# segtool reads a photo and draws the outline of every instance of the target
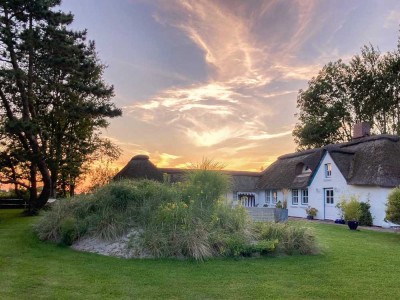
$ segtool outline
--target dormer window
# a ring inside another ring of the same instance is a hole
[[[304,175],[308,175],[312,172],[309,166],[305,164],[302,162],[301,162],[297,164],[295,168],[295,175],[298,176]]]
[[[330,178],[332,174],[332,167],[331,163],[327,163],[326,165],[325,163],[325,178]]]

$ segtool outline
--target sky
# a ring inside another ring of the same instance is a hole
[[[108,66],[104,74],[105,82],[115,85],[114,103],[123,110],[123,117],[110,120],[110,126],[102,134],[122,148],[123,154],[116,164],[123,167],[135,154],[147,154],[158,167],[185,167],[206,158],[223,163],[226,169],[256,171],[263,169],[276,160],[278,156],[295,151],[296,146],[291,133],[296,123],[296,100],[299,89],[307,89],[307,83],[328,62],[340,59],[347,60],[359,52],[363,45],[371,43],[383,52],[396,50],[400,19],[400,1],[396,0],[297,0],[252,0],[248,1],[232,0],[64,0],[60,9],[75,14],[74,29],[88,29],[88,38],[95,41],[100,60]]]

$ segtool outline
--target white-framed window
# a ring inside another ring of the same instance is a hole
[[[326,178],[330,178],[332,174],[332,167],[331,163],[327,163],[326,165],[325,163],[325,176]]]
[[[292,205],[298,205],[299,201],[299,191],[297,189],[293,189],[292,192]]]
[[[266,190],[265,193],[265,203],[268,204],[276,204],[277,202],[277,190]]]
[[[334,192],[333,188],[326,188],[328,189],[324,189],[325,197],[325,203],[331,205],[335,204],[334,203]]]
[[[271,190],[266,190],[265,193],[265,202],[266,204],[270,204],[271,202]]]
[[[301,192],[301,204],[304,205],[308,205],[308,189],[303,189]]]
[[[273,190],[271,191],[273,204],[276,204],[278,199],[276,198],[278,198],[278,194],[277,190]]]

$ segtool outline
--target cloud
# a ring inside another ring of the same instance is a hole
[[[321,69],[321,65],[317,64],[316,65],[296,66],[292,66],[276,65],[272,68],[278,71],[283,79],[307,80],[308,80],[317,75],[318,71]]]
[[[280,137],[293,134],[292,133],[291,129],[290,131],[281,132],[281,133],[270,134],[266,132],[260,132],[259,134],[255,135],[251,135],[247,137],[250,140],[266,140]]]
[[[159,161],[163,166],[172,163],[183,166],[186,162],[183,152],[187,151],[207,153],[218,153],[220,159],[231,160],[230,155],[239,155],[243,153],[254,156],[253,149],[264,149],[271,139],[284,137],[292,133],[286,128],[295,123],[291,107],[295,103],[283,100],[293,98],[298,88],[293,88],[286,83],[295,80],[307,80],[314,76],[320,67],[316,64],[300,66],[295,58],[299,50],[318,30],[311,24],[315,11],[316,1],[296,1],[290,4],[290,10],[296,13],[295,20],[279,20],[280,24],[271,24],[277,28],[290,27],[290,36],[272,36],[261,39],[258,33],[262,27],[261,19],[274,14],[281,4],[281,1],[264,1],[260,8],[243,1],[234,6],[230,1],[190,0],[160,1],[156,4],[157,10],[153,15],[154,20],[163,26],[169,26],[178,30],[186,36],[187,40],[203,52],[204,62],[208,69],[208,79],[202,82],[171,87],[158,92],[153,96],[123,108],[151,128],[176,136],[181,149],[177,159],[160,156]],[[257,164],[264,160],[257,155]],[[240,166],[251,163],[247,161]]]
[[[156,155],[152,156],[152,160],[154,157],[154,161],[157,165],[157,167],[166,167],[170,165],[172,161],[177,159],[181,157],[176,155],[166,153],[162,153],[160,154],[154,154]]]

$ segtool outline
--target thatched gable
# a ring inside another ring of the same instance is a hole
[[[308,186],[325,152],[328,152],[344,177],[349,185],[366,185],[371,186],[394,187],[400,185],[400,137],[391,135],[375,135],[356,139],[350,142],[330,145],[320,148],[294,153],[284,155],[266,169],[257,185],[258,189],[282,189],[287,188],[292,189],[299,188],[303,188]],[[306,165],[312,170],[309,174],[303,174],[299,172],[300,168]]]
[[[115,175],[114,179],[139,179],[139,178],[143,179],[147,179],[159,181],[163,181],[163,175],[157,168],[149,159],[149,156],[145,155],[135,155],[130,161],[120,172]]]

